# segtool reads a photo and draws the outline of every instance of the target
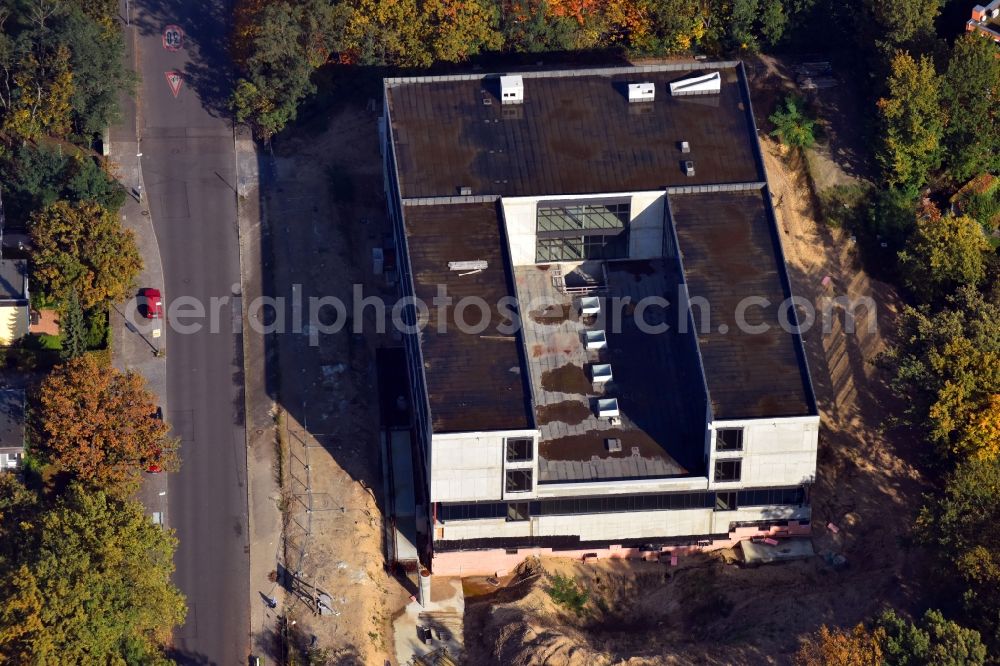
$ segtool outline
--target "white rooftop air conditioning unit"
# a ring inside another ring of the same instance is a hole
[[[650,102],[654,101],[655,95],[655,85],[652,83],[639,83],[635,84],[628,84],[628,99],[630,103],[641,102]]]
[[[518,104],[523,103],[524,97],[523,77],[519,75],[504,75],[500,77],[501,99],[501,104]]]
[[[613,378],[612,368],[610,364],[592,364],[591,369],[592,383],[596,385],[610,382]]]
[[[670,83],[670,88],[672,96],[716,94],[721,93],[721,77],[720,72],[716,71],[708,74],[691,77]]]
[[[591,350],[600,349],[606,349],[608,344],[605,331],[601,330],[595,331],[586,331],[584,336],[586,348]]]
[[[597,407],[598,417],[603,418],[610,418],[619,417],[620,415],[619,407],[617,398],[609,398],[607,399],[599,399],[597,402]]]

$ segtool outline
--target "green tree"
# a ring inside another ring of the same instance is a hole
[[[904,307],[897,336],[898,344],[884,358],[894,376],[891,386],[907,406],[903,416],[910,424],[923,430],[944,457],[975,455],[988,458],[1000,453],[1000,439],[979,436],[983,429],[989,430],[989,423],[983,423],[983,417],[991,413],[994,396],[1000,395],[1000,300],[996,294],[986,296],[966,285],[947,298],[942,309],[933,313],[929,307]]]
[[[122,91],[130,93],[135,89],[136,77],[125,65],[124,40],[120,29],[110,29],[107,23],[87,15],[82,7],[89,7],[92,14],[99,15],[106,11],[97,4],[77,0],[73,3],[63,2],[55,4],[56,9],[43,27],[31,31],[30,37],[38,49],[53,49],[63,44],[71,54],[70,63],[73,76],[73,91],[71,99],[73,128],[77,134],[87,137],[104,129],[119,118],[118,98]]]
[[[997,650],[1000,625],[1000,516],[1000,505],[996,501],[1000,488],[1000,456],[987,458],[975,458],[964,461],[948,476],[943,493],[930,499],[918,517],[916,534],[921,541],[932,549],[939,561],[940,571],[956,583],[970,624],[992,643],[991,648]],[[966,646],[966,650],[973,648],[970,636],[948,639]],[[935,661],[934,663],[982,663],[978,662]]]
[[[979,632],[948,620],[937,610],[929,609],[917,625],[898,615],[892,609],[887,609],[877,619],[876,626],[881,630],[884,655],[886,666],[982,666],[986,659],[986,649],[981,640]]]
[[[935,35],[934,23],[942,8],[943,0],[863,0],[864,11],[858,11],[859,20],[872,26],[865,32],[872,32],[878,47],[885,53],[890,54],[897,49],[917,47],[926,52]]]
[[[940,162],[942,151],[941,143],[944,129],[944,114],[940,106],[939,81],[930,58],[924,56],[917,60],[905,52],[898,52],[892,59],[890,76],[887,82],[888,95],[877,101],[881,125],[882,143],[877,157],[882,169],[884,180],[889,186],[915,190],[923,186],[929,174]]]
[[[997,101],[1000,97],[1000,61],[996,56],[996,43],[983,37],[977,32],[970,32],[957,39],[942,84],[942,100],[948,114],[948,122],[944,135],[949,173],[955,180],[963,182],[981,173],[1000,170],[1000,120],[997,109]]]
[[[314,68],[326,62],[331,53],[344,49],[341,40],[351,9],[345,2],[334,5],[317,0],[308,0],[300,3],[278,2],[263,4],[245,3],[238,8],[234,46],[243,74],[237,81],[232,98],[232,105],[237,121],[251,124],[258,137],[268,140],[296,117],[297,106],[316,89],[310,79]]]
[[[21,532],[26,546],[20,549],[12,561],[6,562],[1,573],[6,602],[0,606],[0,658],[23,664],[165,664],[161,651],[175,626],[182,622],[186,612],[183,597],[171,582],[172,557],[176,542],[170,533],[151,522],[138,502],[111,499],[102,493],[88,493],[76,485],[32,523],[6,527]]]
[[[911,291],[925,302],[939,302],[958,287],[964,285],[978,285],[986,276],[986,252],[990,247],[978,222],[967,216],[942,215],[933,203],[927,203],[922,206],[917,218],[916,226],[899,258],[905,283]]]
[[[809,148],[815,143],[814,133],[815,121],[807,116],[804,109],[804,101],[797,96],[791,95],[785,98],[783,106],[778,108],[769,118],[770,122],[776,126],[771,135],[779,137],[783,143],[794,148]]]
[[[93,201],[98,203],[108,210],[114,212],[118,211],[125,201],[125,192],[118,182],[111,178],[100,163],[94,158],[78,154],[72,161],[70,167],[67,171],[66,193],[65,198],[71,201]]]
[[[66,300],[72,290],[76,291],[84,308],[89,309],[101,304],[123,300],[134,286],[134,281],[142,268],[142,261],[131,230],[122,229],[116,216],[98,204],[90,202],[82,202],[74,205],[61,201],[50,206],[33,216],[30,227],[34,248],[33,281],[46,296],[58,302]]]
[[[62,305],[60,318],[61,348],[60,357],[65,361],[75,358],[84,354],[87,348],[86,339],[86,327],[83,310],[80,304],[79,298],[75,290],[71,290],[67,299]]]
[[[513,0],[504,4],[501,25],[505,49],[517,53],[525,53],[574,50],[578,47],[579,33],[579,26],[573,18],[566,16],[558,16],[550,13],[548,0]]]
[[[706,31],[706,17],[703,12],[701,3],[696,0],[651,0],[641,4],[644,30],[635,29],[630,31],[629,36],[633,50],[640,54],[660,55],[677,53],[689,50],[703,39]]]
[[[100,366],[92,355],[83,355],[55,368],[43,381],[38,391],[32,416],[33,445],[45,459],[89,486],[123,495],[132,491],[137,485],[142,473],[153,465],[169,469],[176,468],[175,445],[167,439],[168,426],[155,415],[155,399],[147,389],[141,375]]]

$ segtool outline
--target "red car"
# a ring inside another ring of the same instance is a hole
[[[160,319],[163,317],[162,300],[161,295],[159,290],[151,288],[145,288],[140,290],[139,295],[140,299],[139,303],[144,306],[144,316],[148,319]]]

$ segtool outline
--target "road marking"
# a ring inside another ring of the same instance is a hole
[[[176,71],[165,71],[165,76],[172,93],[175,98],[178,96],[183,80],[182,74]]]
[[[177,51],[181,49],[183,45],[184,35],[183,29],[173,23],[165,27],[163,31],[162,42],[165,49],[169,51]]]

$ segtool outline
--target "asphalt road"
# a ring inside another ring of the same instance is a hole
[[[181,441],[182,470],[168,477],[169,522],[178,535],[175,581],[187,598],[188,621],[175,634],[173,657],[181,664],[246,664],[249,653],[249,577],[242,343],[233,326],[241,311],[238,296],[240,283],[233,133],[225,112],[216,112],[228,87],[225,47],[229,12],[226,3],[177,0],[131,0],[131,24],[137,26],[140,75],[140,144],[143,180],[163,262],[165,281],[168,419]],[[200,332],[178,332],[177,323],[185,323],[169,309],[182,297],[193,297],[211,312],[211,299],[227,298],[220,308],[216,332],[205,322]],[[173,23],[183,30],[182,43],[164,44],[164,28]],[[173,86],[167,72],[180,72]]]

